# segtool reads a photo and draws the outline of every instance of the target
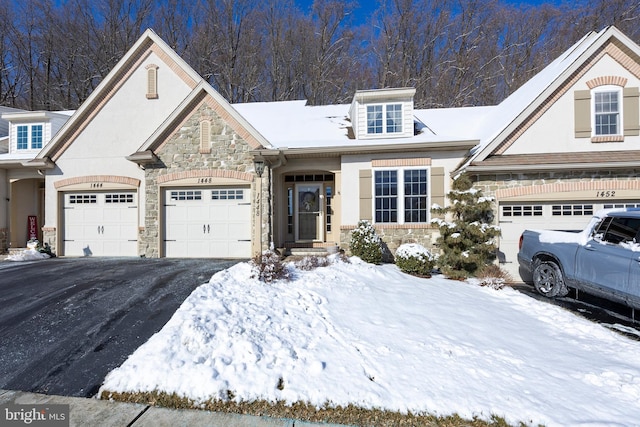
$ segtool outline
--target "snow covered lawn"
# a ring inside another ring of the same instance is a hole
[[[352,257],[351,263],[336,262],[330,266],[309,271],[294,270],[292,281],[266,284],[252,278],[250,263],[242,263],[220,273],[194,291],[164,328],[107,376],[101,391],[124,392],[164,391],[201,402],[211,399],[226,399],[230,390],[236,400],[304,401],[316,405],[349,405],[445,416],[456,413],[465,418],[490,419],[492,414],[505,418],[508,423],[556,426],[585,425],[636,425],[640,419],[640,344],[555,306],[534,300],[511,289],[496,290],[440,278],[422,279],[404,275],[394,265],[372,266]]]

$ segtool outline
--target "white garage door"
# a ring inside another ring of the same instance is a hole
[[[165,257],[182,257],[247,258],[251,256],[251,206],[248,188],[198,188],[194,189],[165,189]]]
[[[135,192],[117,191],[119,192],[99,192],[65,193],[64,198],[64,256],[137,256],[137,196]]]
[[[519,240],[520,236],[525,229],[536,229],[574,231],[580,231],[588,224],[594,213],[601,209],[628,207],[640,207],[640,203],[634,202],[626,202],[604,203],[600,201],[571,201],[569,202],[534,203],[521,202],[515,203],[500,203],[499,222],[502,236],[499,247],[501,266],[511,274],[514,279],[521,280],[517,258]]]

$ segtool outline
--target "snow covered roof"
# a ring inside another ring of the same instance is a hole
[[[420,143],[430,143],[475,140],[473,133],[466,128],[461,132],[455,132],[459,127],[459,121],[465,112],[453,109],[437,111],[427,110],[414,110],[415,119],[425,126],[419,134],[409,138],[388,138],[357,140],[352,136],[349,114],[350,104],[344,104],[320,106],[308,106],[305,100],[296,101],[265,102],[234,104],[233,107],[265,137],[277,149],[359,146],[367,146]],[[482,116],[484,109],[461,109],[475,117]],[[439,125],[434,126],[432,120]],[[465,115],[465,121],[469,120]],[[447,120],[442,119],[446,116]]]

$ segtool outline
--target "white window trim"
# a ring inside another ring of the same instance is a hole
[[[431,166],[408,166],[406,167],[376,167],[372,169],[373,174],[372,179],[372,223],[382,225],[380,226],[389,225],[422,224],[428,224],[431,220]],[[405,209],[404,176],[404,172],[407,170],[427,170],[427,209],[426,207],[427,217],[425,222],[405,222]],[[376,222],[376,172],[380,171],[397,171],[398,183],[397,181],[398,191],[397,216],[398,222]]]
[[[403,134],[404,130],[404,122],[403,118],[404,114],[404,106],[402,102],[390,102],[388,103],[379,103],[365,104],[365,131],[367,136],[377,136],[392,135],[394,136]],[[377,106],[382,106],[382,133],[369,132],[369,107],[374,107]],[[390,106],[395,106],[400,105],[400,130],[396,132],[387,132],[387,108]]]
[[[616,85],[604,85],[596,87],[591,90],[591,110],[592,132],[592,137],[596,138],[601,137],[622,136],[624,127],[623,118],[624,118],[623,103],[624,105],[623,88]],[[613,134],[597,134],[596,131],[596,93],[602,93],[604,92],[616,92],[618,95],[618,114],[617,133]]]

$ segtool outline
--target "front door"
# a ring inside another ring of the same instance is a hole
[[[323,184],[300,184],[296,186],[296,208],[297,214],[296,241],[322,241],[324,237],[323,232]]]

